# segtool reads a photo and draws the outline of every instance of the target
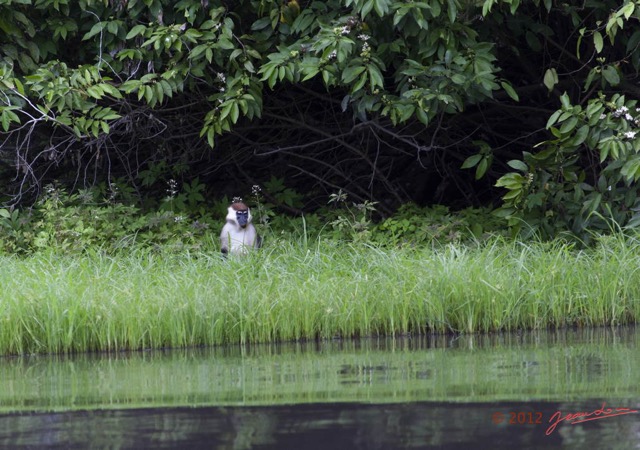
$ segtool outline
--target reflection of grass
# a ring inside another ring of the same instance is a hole
[[[611,406],[633,406],[637,398],[637,375],[640,370],[640,360],[636,356],[640,334],[627,329],[588,329],[583,332],[561,331],[426,338],[374,339],[252,346],[230,346],[172,351],[126,352],[109,355],[85,354],[74,356],[8,358],[0,364],[0,413],[26,411],[219,405],[255,405],[330,402],[396,403],[426,401],[433,402],[568,401],[602,398]],[[593,401],[592,408],[601,406]]]
[[[593,249],[577,251],[567,244],[529,244],[495,241],[475,247],[450,245],[439,249],[413,249],[385,250],[362,246],[341,246],[329,243],[307,248],[290,244],[268,247],[245,258],[223,260],[216,255],[200,254],[168,255],[141,252],[113,257],[95,253],[84,256],[37,255],[26,258],[1,257],[0,287],[0,354],[153,348],[375,335],[489,331],[547,327],[608,325],[635,322],[640,315],[640,241],[609,238]]]

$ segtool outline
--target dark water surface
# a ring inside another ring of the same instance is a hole
[[[102,354],[0,358],[0,448],[187,448],[238,449],[261,448],[289,449],[512,448],[640,448],[640,405],[640,335],[634,327],[479,336],[378,339],[278,345]]]

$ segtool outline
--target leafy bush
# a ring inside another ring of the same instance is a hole
[[[96,201],[97,189],[85,190],[70,195],[60,188],[48,186],[45,195],[30,209],[10,211],[6,209],[0,209],[0,226],[4,231],[4,236],[0,242],[2,251],[21,254],[40,250],[51,249],[63,252],[80,252],[89,248],[100,248],[105,251],[110,252],[142,245],[151,246],[162,246],[169,249],[174,248],[178,250],[198,249],[208,244],[204,236],[212,219],[208,217],[202,217],[197,220],[191,220],[188,216],[170,211],[162,211],[143,213],[138,207],[108,200]]]
[[[453,213],[445,206],[439,205],[421,208],[414,204],[407,204],[402,206],[394,216],[383,221],[374,228],[374,240],[379,243],[397,245],[418,245],[432,243],[442,243],[455,242],[476,239],[481,239],[491,234],[499,234],[504,228],[501,220],[491,214],[491,210],[487,208],[476,209],[470,208]]]
[[[159,209],[144,211],[135,206],[116,201],[117,194],[114,186],[106,198],[100,199],[101,191],[97,188],[69,194],[62,188],[47,185],[46,194],[30,209],[0,209],[0,228],[4,231],[0,240],[0,252],[24,254],[45,250],[67,253],[74,253],[97,249],[109,253],[141,247],[178,251],[204,250],[218,252],[218,236],[229,202],[226,196],[207,208],[200,204],[191,212],[176,212],[167,208],[168,204],[176,204],[183,208],[188,207],[188,202],[172,202],[186,193],[171,184],[166,201]],[[294,217],[277,212],[277,207],[273,203],[263,202],[260,188],[254,185],[252,202],[255,225],[268,243],[284,241],[305,243],[312,240],[322,239],[389,246],[423,245],[482,238],[499,230],[500,220],[485,209],[467,209],[453,214],[444,206],[421,208],[413,204],[404,205],[395,215],[378,223],[373,219],[377,213],[374,202],[355,204],[347,201],[347,196],[341,192],[330,197],[329,206],[314,213]],[[295,197],[299,194],[292,192],[286,195]]]
[[[497,185],[506,188],[508,192],[503,198],[504,204],[498,212],[500,216],[507,218],[509,225],[516,231],[522,230],[527,235],[535,233],[545,237],[551,237],[567,231],[587,241],[593,231],[609,230],[613,227],[624,226],[635,227],[640,225],[640,202],[638,180],[640,176],[640,139],[635,139],[640,127],[640,117],[636,100],[627,100],[624,96],[616,94],[609,98],[601,94],[595,99],[590,100],[585,107],[571,103],[569,96],[565,94],[561,98],[563,106],[548,118],[547,127],[554,137],[539,144],[537,153],[523,152],[523,160],[513,160],[508,163],[517,172],[510,172],[498,180]]]

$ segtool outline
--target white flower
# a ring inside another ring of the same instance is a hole
[[[342,26],[341,33],[342,35],[346,35],[350,33],[350,27],[346,26],[344,26],[343,28]]]
[[[600,116],[600,120],[605,120],[606,118],[606,114],[602,113]]]
[[[632,131],[627,131],[629,132],[625,132],[624,135],[627,139],[634,139],[637,133],[638,132]]]
[[[625,119],[629,121],[632,121],[633,120],[633,116],[631,116],[631,115],[627,113],[626,115],[625,113]]]
[[[363,41],[366,41],[370,39],[370,36],[363,33],[363,34],[358,35],[358,38]]]
[[[622,116],[628,113],[628,109],[626,106],[622,106],[613,112],[612,115],[617,118]]]
[[[166,191],[172,199],[178,192],[178,184],[176,180],[172,179],[171,179],[167,181],[168,187]]]

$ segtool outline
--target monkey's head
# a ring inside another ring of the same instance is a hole
[[[228,212],[227,219],[234,221],[242,228],[244,228],[250,223],[252,219],[250,211],[247,205],[241,202],[235,202],[228,208]]]

